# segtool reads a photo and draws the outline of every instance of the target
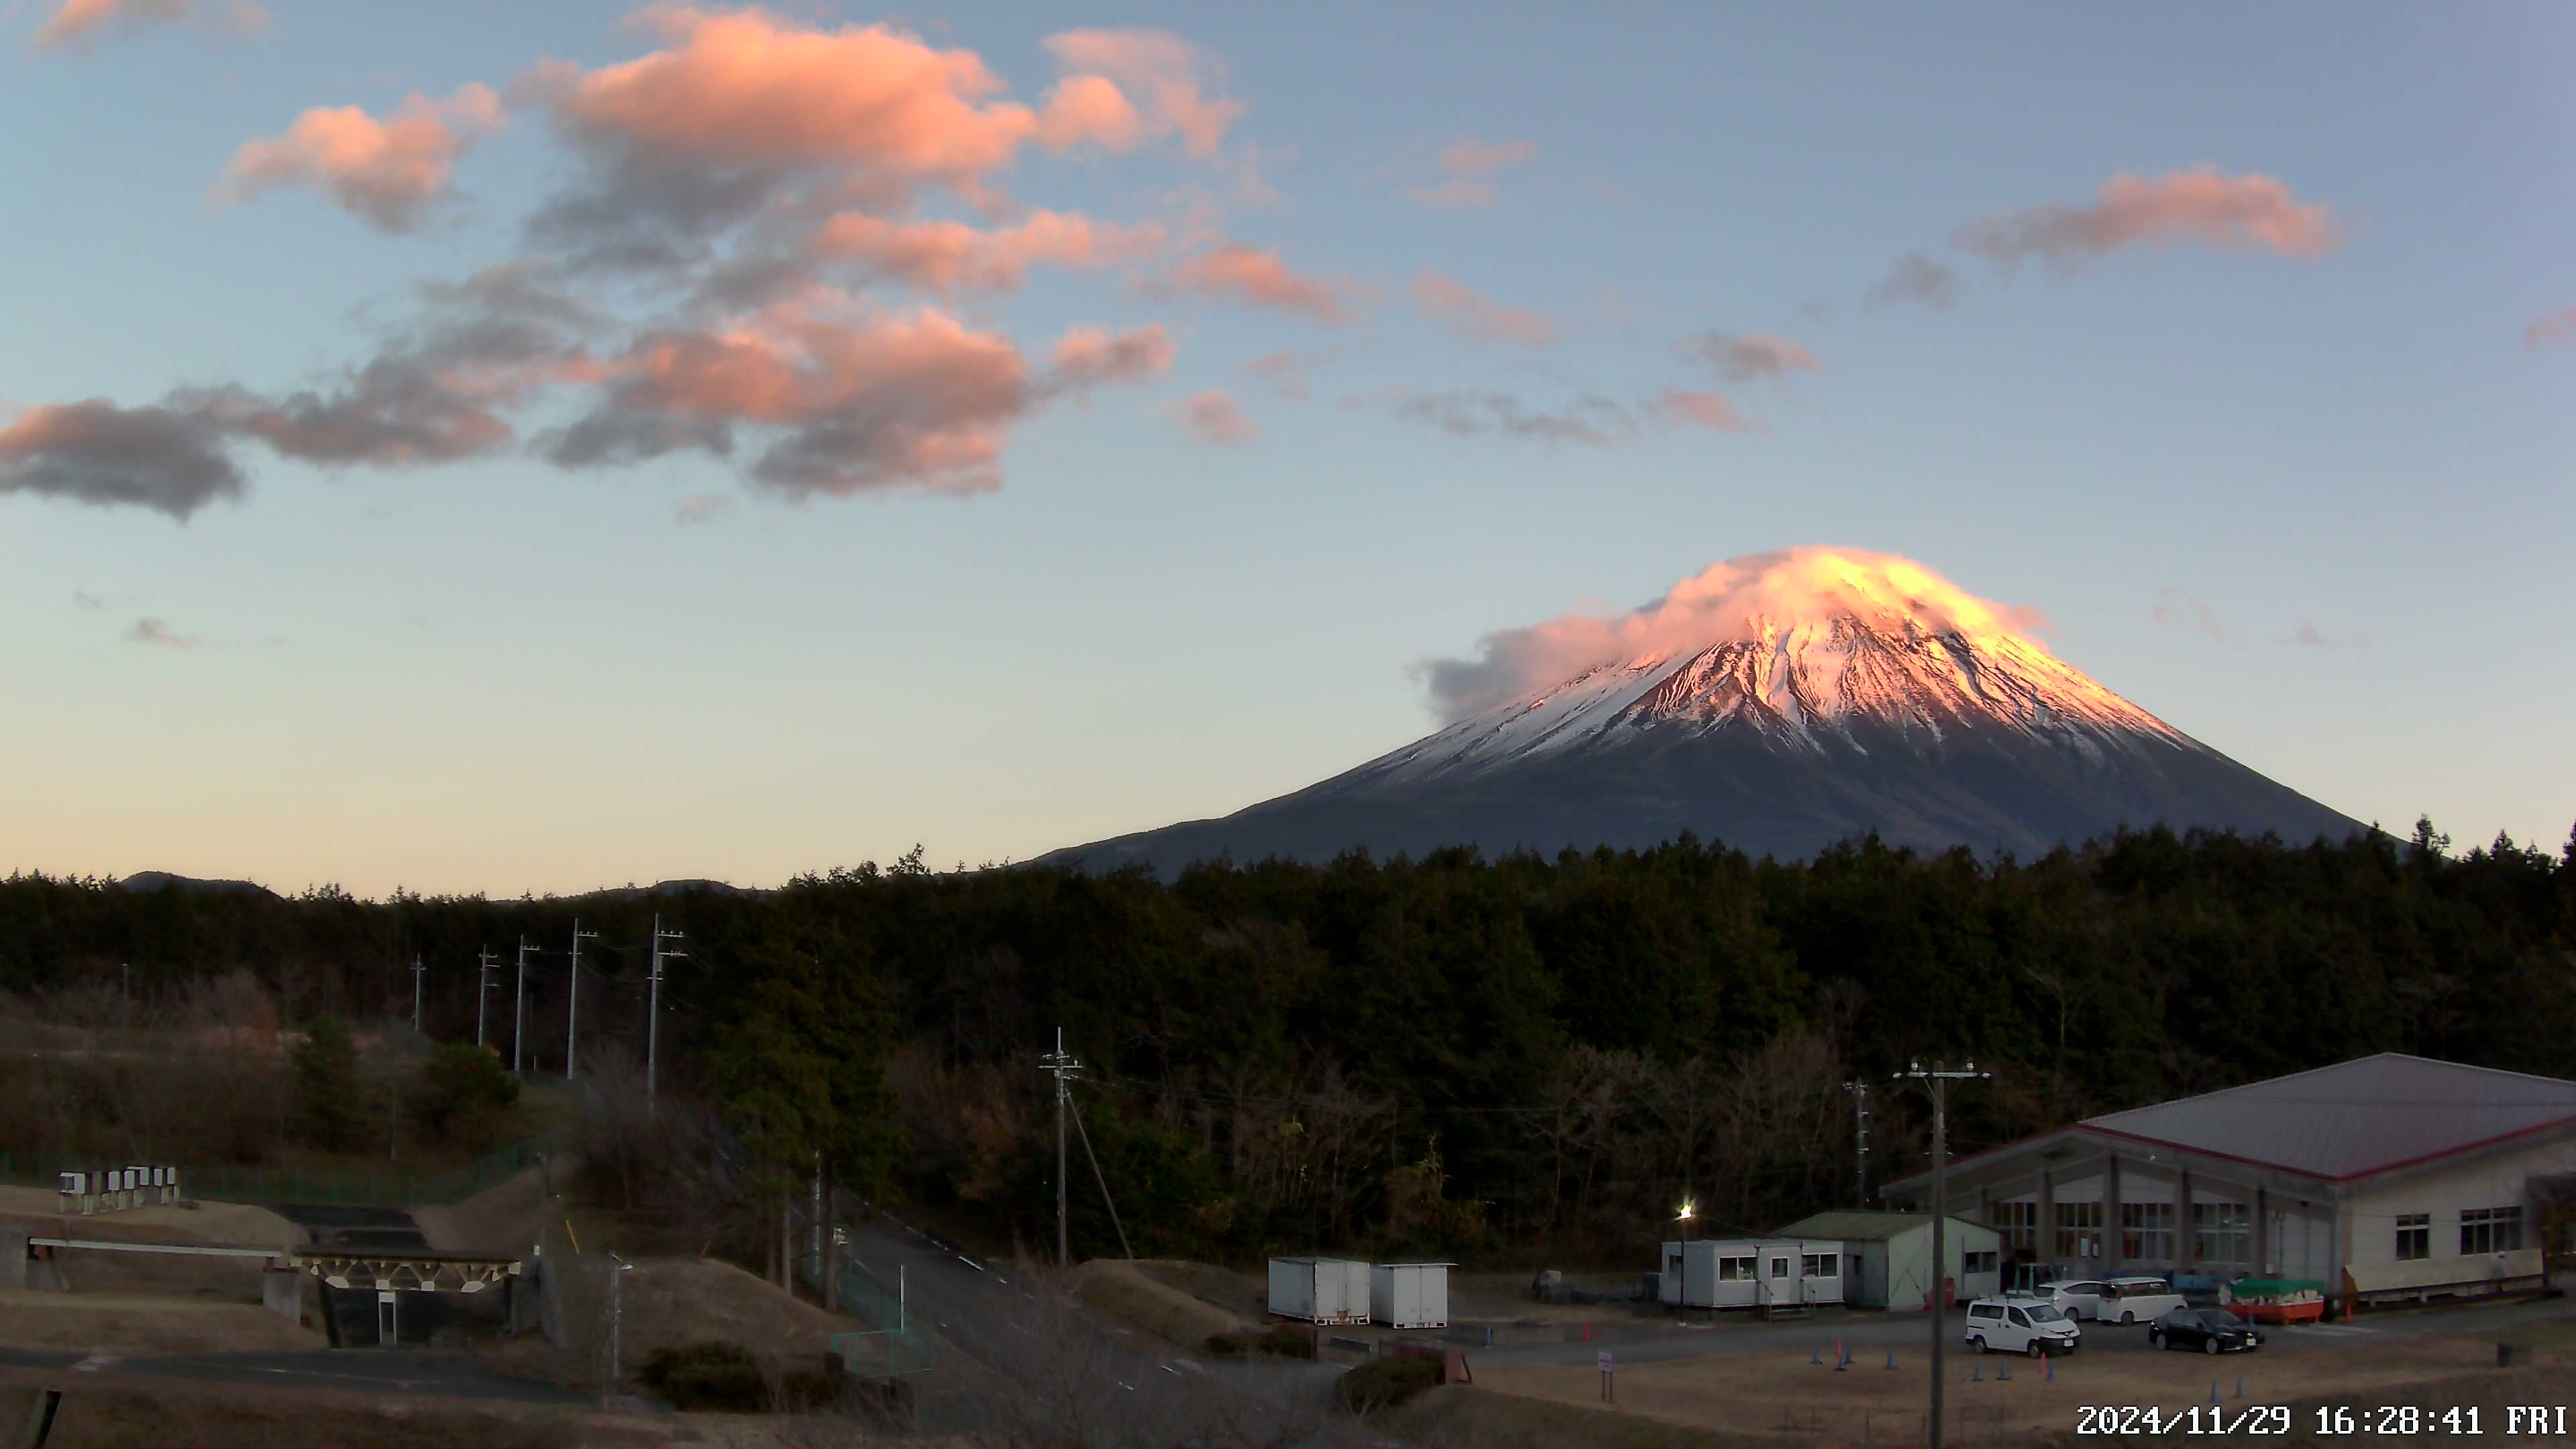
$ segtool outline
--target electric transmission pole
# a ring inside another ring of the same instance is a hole
[[[478,950],[478,1000],[476,1044],[479,1050],[485,1046],[485,1026],[489,993],[491,989],[490,974],[495,964],[492,951],[486,946]]]
[[[514,1018],[513,1075],[521,1075],[523,1070],[524,1016],[524,992],[527,957],[531,948],[523,934],[518,943],[516,985],[514,991]]]
[[[583,932],[576,918],[573,928],[569,976],[571,993],[568,1020],[566,1081],[574,1080],[576,1068],[578,1004],[578,978],[580,967],[581,942],[586,939],[598,940],[598,931]]]
[[[1845,1090],[1854,1096],[1856,1116],[1856,1175],[1855,1180],[1856,1206],[1864,1210],[1868,1207],[1866,1184],[1869,1128],[1868,1085],[1865,1081],[1854,1080],[1843,1084]]]
[[[1931,1326],[1931,1375],[1928,1449],[1940,1449],[1942,1442],[1943,1376],[1943,1351],[1947,1329],[1946,1306],[1941,1300],[1941,1287],[1948,1281],[1944,1240],[1946,1217],[1946,1083],[1951,1080],[1991,1080],[1994,1073],[1975,1070],[1972,1060],[1954,1072],[1938,1061],[1928,1072],[1914,1061],[1907,1071],[1894,1074],[1896,1080],[1912,1079],[1929,1083],[1933,1105],[1932,1155],[1933,1159],[1931,1273],[1932,1282],[1926,1292]]]
[[[661,929],[658,914],[653,917],[651,966],[649,971],[648,1038],[648,1113],[652,1111],[655,1101],[658,1028],[658,999],[664,960],[687,959],[684,951],[666,949],[663,942],[685,940],[684,933]]]
[[[1069,1266],[1068,1200],[1067,1189],[1067,1108],[1070,1097],[1070,1083],[1079,1078],[1084,1064],[1064,1051],[1062,1027],[1058,1027],[1055,1051],[1040,1056],[1040,1071],[1055,1077],[1056,1141],[1058,1152],[1057,1188],[1058,1208],[1058,1253],[1060,1270]]]
[[[424,969],[421,957],[417,952],[412,969],[415,979],[415,1001],[414,1024],[416,1036],[422,1032],[422,986]]]

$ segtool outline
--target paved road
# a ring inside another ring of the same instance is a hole
[[[0,1365],[117,1376],[141,1375],[286,1389],[326,1389],[551,1404],[586,1404],[590,1397],[554,1386],[496,1376],[460,1355],[390,1351],[120,1356],[37,1350],[0,1349]]]

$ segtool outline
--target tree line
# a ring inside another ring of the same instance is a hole
[[[2208,833],[2128,832],[2026,862],[1850,842],[1803,861],[1759,860],[1687,837],[1650,851],[1199,866],[1173,880],[1028,867],[934,874],[911,856],[803,877],[776,891],[609,892],[574,900],[150,891],[24,874],[0,884],[0,987],[25,1001],[129,980],[145,991],[247,975],[291,1018],[410,1019],[415,954],[429,967],[419,1009],[429,1037],[474,1040],[479,950],[499,950],[505,967],[481,1000],[488,1054],[509,1061],[518,939],[537,943],[526,994],[529,1060],[560,1073],[570,1024],[569,932],[582,920],[581,1056],[621,1107],[639,1096],[652,916],[689,933],[662,986],[656,1098],[704,1111],[699,1172],[753,1212],[775,1269],[788,1243],[783,1210],[816,1179],[922,1209],[999,1245],[1052,1238],[1052,1100],[1035,1062],[1059,1025],[1090,1070],[1076,1092],[1086,1141],[1138,1254],[1243,1259],[1271,1250],[1434,1252],[1475,1261],[1635,1264],[1687,1198],[1707,1224],[1764,1230],[1923,1165],[1924,1110],[1887,1078],[1910,1060],[1974,1058],[2000,1077],[1953,1107],[1953,1151],[1966,1152],[2077,1118],[2387,1050],[2576,1077],[2576,832],[2557,854],[2501,838],[2461,854],[2423,821],[2410,842],[2379,834],[2303,844]],[[1114,1253],[1117,1241],[1078,1146],[1071,1178],[1077,1251]],[[648,1148],[686,1136],[644,1120],[623,1129],[627,1189],[655,1191]],[[1872,1083],[1869,1156],[1856,1153],[1853,1081]]]

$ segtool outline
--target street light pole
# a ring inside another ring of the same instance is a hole
[[[1946,1205],[1946,1083],[1951,1080],[1992,1080],[1994,1073],[1975,1070],[1973,1060],[1954,1072],[1938,1061],[1928,1072],[1915,1061],[1893,1078],[1929,1082],[1933,1102],[1931,1282],[1927,1289],[1927,1314],[1931,1327],[1930,1415],[1927,1424],[1928,1449],[1940,1449],[1943,1442],[1943,1360],[1947,1325],[1945,1304],[1941,1300],[1941,1289],[1947,1282],[1945,1244]]]

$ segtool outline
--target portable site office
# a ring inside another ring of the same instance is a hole
[[[1369,1263],[1351,1260],[1299,1257],[1268,1260],[1268,1301],[1270,1314],[1322,1325],[1366,1324],[1371,1316],[1371,1275]]]
[[[1714,1239],[1664,1243],[1659,1298],[1666,1305],[1689,1308],[1763,1308],[1792,1305],[1834,1305],[1842,1303],[1841,1242],[1783,1239]]]

